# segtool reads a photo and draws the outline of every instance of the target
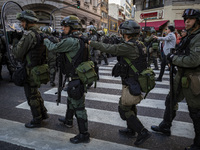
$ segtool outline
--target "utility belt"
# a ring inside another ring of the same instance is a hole
[[[74,80],[81,79],[77,76],[73,76],[75,77],[67,77],[65,78],[69,81],[73,81]]]

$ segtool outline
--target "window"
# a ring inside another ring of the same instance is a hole
[[[109,30],[112,31],[117,32],[118,26],[118,25],[117,21],[111,20],[109,22]]]
[[[162,7],[164,6],[164,0],[144,0],[143,5],[143,9],[149,9],[153,8]]]

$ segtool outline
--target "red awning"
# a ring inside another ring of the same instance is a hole
[[[185,29],[185,25],[184,20],[174,20],[175,28],[175,29],[180,30]]]
[[[158,21],[154,22],[148,22],[148,21],[147,19],[146,26],[149,27],[153,27],[156,29],[154,30],[159,30],[159,27],[163,25],[169,21],[169,20]],[[145,23],[143,22],[144,23],[139,23],[141,27],[145,27]]]

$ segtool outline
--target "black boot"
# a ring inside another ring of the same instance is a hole
[[[162,82],[162,78],[157,77],[159,78],[155,79],[155,81],[157,81]]]
[[[123,135],[130,137],[134,137],[136,133],[135,132],[134,130],[127,128],[123,129],[120,129],[119,132],[122,136]]]
[[[168,123],[164,121],[163,121],[158,125],[160,126],[153,126],[155,125],[151,126],[151,128],[152,130],[158,132],[160,132],[168,136],[172,135],[171,134],[171,129],[170,131],[171,123]]]
[[[67,118],[63,117],[62,118],[58,118],[58,120],[64,124],[67,128],[72,128],[73,126],[73,121],[69,121],[65,119]]]
[[[25,127],[28,128],[36,128],[41,127],[41,120],[32,119],[30,122],[25,124]]]
[[[136,140],[134,144],[137,146],[140,145],[146,141],[147,139],[151,137],[151,133],[146,129],[145,128],[140,132],[139,132]]]
[[[53,88],[55,86],[55,82],[51,81],[50,84]]]
[[[81,118],[77,118],[77,120],[79,131],[80,133],[76,136],[74,138],[70,138],[70,142],[75,143],[73,144],[82,143],[88,143],[90,140],[90,134],[88,133],[87,120],[85,120]]]
[[[149,138],[151,137],[151,133],[146,129],[144,127],[140,121],[136,116],[133,115],[127,119],[127,123],[129,127],[138,133],[137,139],[136,140],[134,144],[137,146],[143,143]]]
[[[70,142],[75,144],[82,143],[88,143],[90,140],[90,135],[87,131],[86,133],[82,134],[81,133],[72,138],[70,138]]]

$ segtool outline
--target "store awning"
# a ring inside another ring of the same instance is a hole
[[[146,22],[146,26],[149,27],[153,27],[156,29],[154,30],[159,30],[159,27],[163,25],[169,21],[169,20],[158,21],[154,22],[148,22],[148,19]],[[141,27],[145,27],[145,23],[143,22],[144,23],[139,23]]]
[[[175,28],[175,29],[180,30],[185,29],[185,25],[184,20],[174,20]]]

